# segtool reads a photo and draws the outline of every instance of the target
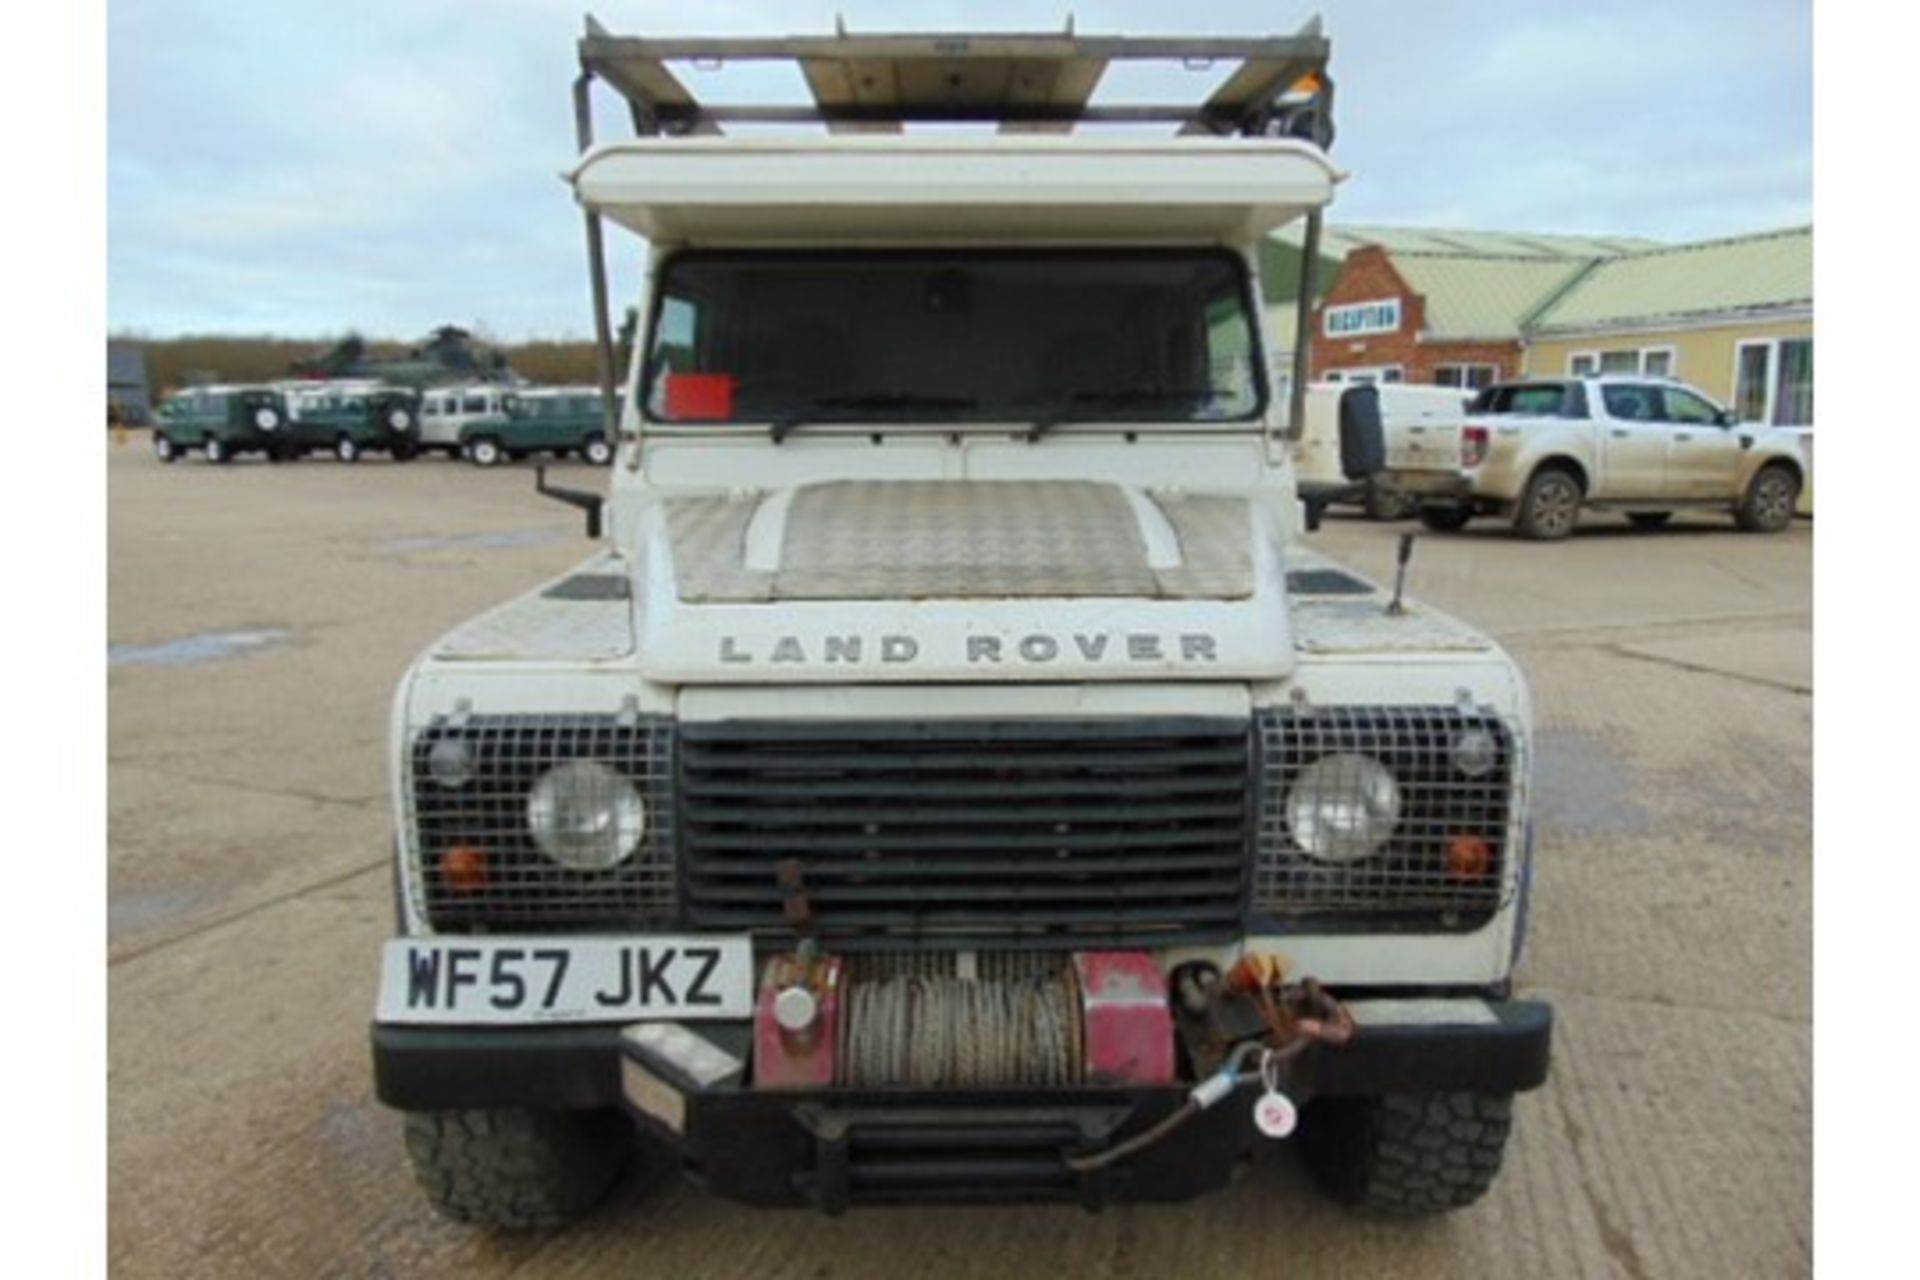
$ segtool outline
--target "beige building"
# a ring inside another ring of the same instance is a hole
[[[1595,261],[1570,286],[1537,310],[1526,323],[1525,372],[1536,376],[1622,373],[1680,378],[1734,408],[1742,420],[1805,428],[1813,426],[1812,228],[1799,228],[1636,252]]]

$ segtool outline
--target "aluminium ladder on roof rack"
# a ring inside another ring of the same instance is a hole
[[[625,99],[635,132],[645,137],[714,136],[728,125],[823,124],[829,132],[896,132],[913,123],[993,123],[1003,132],[1068,133],[1079,125],[1167,123],[1181,136],[1291,137],[1326,148],[1333,140],[1330,44],[1316,16],[1291,36],[1222,38],[1078,36],[1069,21],[1060,33],[848,35],[842,25],[833,36],[636,38],[614,36],[588,15],[572,94],[578,144],[583,155],[594,145],[590,87],[598,79]],[[1176,62],[1194,71],[1236,61],[1237,68],[1200,102],[1097,106],[1089,102],[1108,66],[1115,62]],[[707,69],[746,61],[797,65],[812,99],[811,105],[700,102],[669,67],[672,61]],[[603,233],[598,212],[584,206],[600,377],[608,415],[608,439],[616,439],[614,371]],[[1300,423],[1306,376],[1306,351],[1322,215],[1308,214],[1302,248],[1299,339],[1294,354],[1290,431]]]

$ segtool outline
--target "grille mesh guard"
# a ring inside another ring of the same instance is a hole
[[[839,947],[1076,947],[1163,944],[1234,937],[1243,918],[1252,818],[1252,746],[1246,720],[1170,718],[1156,720],[686,724],[681,727],[681,828],[688,924],[698,928],[787,931],[776,866],[795,859],[820,933]]]
[[[1255,715],[1264,771],[1253,893],[1254,911],[1293,922],[1319,917],[1338,928],[1390,919],[1393,926],[1468,930],[1482,926],[1502,905],[1507,877],[1513,780],[1521,775],[1515,734],[1498,715],[1449,707],[1348,707],[1261,711]],[[1375,759],[1393,773],[1401,794],[1398,820],[1383,849],[1345,864],[1309,858],[1296,841],[1288,820],[1287,797],[1303,771],[1317,761],[1334,755],[1357,755]],[[1453,746],[1461,734],[1477,728],[1490,736],[1495,749],[1484,772],[1471,777],[1456,765]],[[1451,844],[1458,837],[1479,837],[1485,849],[1449,865]]]
[[[490,715],[436,719],[416,735],[409,754],[407,794],[424,915],[439,930],[574,928],[671,924],[675,905],[673,761],[672,721],[663,718],[607,715]],[[539,849],[528,830],[528,796],[541,776],[556,765],[573,760],[595,760],[614,769],[637,787],[646,806],[647,824],[637,850],[609,871],[575,871],[557,864]],[[483,851],[487,862],[483,886],[457,888],[442,867],[447,850],[464,845]],[[470,753],[471,778],[456,787],[436,780],[431,761],[437,743],[463,742]]]

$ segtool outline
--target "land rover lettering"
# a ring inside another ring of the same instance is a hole
[[[961,650],[965,663],[987,665],[1016,660],[1034,665],[1053,664],[1069,653],[1088,663],[1218,663],[1219,639],[1211,633],[1185,632],[1169,635],[1133,632],[1124,634],[1075,632],[1062,636],[1044,632],[1030,632],[1013,636],[979,635],[965,637]],[[784,634],[763,642],[757,651],[753,640],[732,634],[719,636],[714,654],[718,663],[736,665],[768,663],[859,665],[864,663],[911,664],[923,656],[922,641],[911,635],[885,634],[871,644],[865,636],[831,633],[815,637]],[[946,642],[934,641],[933,648],[937,653]]]

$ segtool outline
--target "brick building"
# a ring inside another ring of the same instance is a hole
[[[1523,321],[1599,259],[1658,246],[1646,239],[1531,233],[1347,226],[1326,228],[1322,239],[1310,358],[1315,379],[1367,379],[1474,386],[1522,371]],[[1297,341],[1290,311],[1298,289],[1298,232],[1282,233],[1262,263],[1276,345],[1286,357]]]

